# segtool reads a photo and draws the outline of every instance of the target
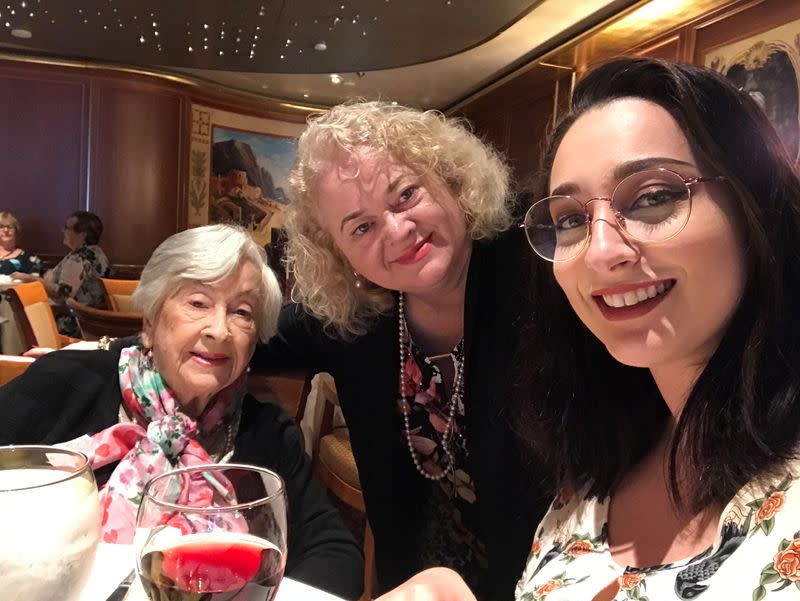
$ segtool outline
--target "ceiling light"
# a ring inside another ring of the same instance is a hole
[[[140,36],[139,40],[140,42],[141,43],[145,43],[145,39],[144,36]]]
[[[327,45],[324,41],[320,41],[315,44],[314,47],[315,50],[322,52],[327,50]]]
[[[397,101],[392,101],[391,104],[393,106],[397,106],[398,102],[397,104]]]
[[[337,74],[334,73],[330,75],[330,79],[332,84],[337,85],[341,84],[342,80],[341,76]]]
[[[309,94],[308,93],[304,93],[303,96],[303,98],[309,98]]]
[[[25,39],[30,39],[32,36],[32,32],[29,30],[20,28],[16,28],[11,30],[11,35],[18,38]]]

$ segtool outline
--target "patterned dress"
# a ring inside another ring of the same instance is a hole
[[[67,254],[46,277],[59,288],[53,301],[62,303],[68,298],[73,298],[80,303],[97,308],[105,308],[105,294],[99,278],[109,276],[111,272],[109,262],[103,250],[98,245],[85,245]],[[63,311],[56,317],[59,331],[63,334],[71,336],[80,336],[80,330],[74,317],[67,312]]]
[[[619,590],[613,600],[668,601],[700,599],[704,601],[752,600],[785,601],[800,599],[800,479],[800,463],[795,463],[786,470],[786,475],[765,486],[750,485],[742,489],[723,511],[714,544],[697,556],[667,564],[636,568],[618,565],[611,555],[608,544],[608,500],[584,499],[584,495],[560,492],[537,530],[527,565],[517,588],[517,601],[589,601],[616,579]]]
[[[474,531],[477,519],[475,485],[469,474],[467,437],[463,403],[458,404],[455,415],[455,436],[448,442],[455,460],[454,469],[438,482],[433,482],[432,492],[419,510],[425,512],[423,542],[419,550],[423,567],[445,566],[455,570],[465,579],[479,599],[484,598],[482,592],[486,587],[487,564],[484,545]],[[407,394],[414,397],[411,403],[410,430],[412,443],[423,467],[430,473],[436,474],[449,466],[449,459],[441,447],[442,436],[449,416],[450,391],[445,389],[440,369],[410,340],[405,367]],[[463,340],[450,352],[456,372],[463,354]]]
[[[37,256],[28,254],[26,251],[21,251],[20,254],[12,258],[4,259],[0,260],[0,274],[7,275],[17,272],[40,276],[43,270],[43,266],[42,262]]]

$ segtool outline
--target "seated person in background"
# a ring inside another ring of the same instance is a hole
[[[149,477],[177,467],[215,462],[236,462],[263,466],[278,472],[285,480],[290,510],[286,575],[346,598],[358,598],[363,585],[363,560],[358,546],[312,474],[311,463],[300,445],[297,427],[277,405],[259,403],[246,391],[246,370],[257,340],[268,340],[275,330],[282,297],[275,276],[267,266],[265,252],[241,229],[223,224],[191,229],[171,236],[157,248],[143,270],[133,301],[144,316],[142,337],[119,341],[108,350],[64,351],[43,356],[23,374],[0,389],[0,444],[66,443],[88,455],[100,486],[105,514],[102,527],[102,541],[131,543],[135,524],[138,496]]]
[[[80,331],[76,320],[70,313],[64,303],[67,298],[73,298],[80,303],[97,308],[105,308],[105,295],[99,278],[108,277],[111,272],[109,262],[103,250],[98,246],[104,226],[98,215],[85,211],[77,211],[69,216],[64,227],[63,243],[71,250],[53,269],[46,272],[42,279],[48,294],[53,302],[59,331],[65,335],[79,337]],[[32,281],[33,277],[22,277],[23,281]]]
[[[516,423],[539,456],[555,468],[561,490],[536,531],[528,564],[517,589],[517,599],[551,601],[797,599],[800,579],[800,322],[795,314],[800,303],[800,182],[775,131],[754,101],[719,74],[694,66],[644,59],[624,59],[605,64],[582,78],[574,92],[570,112],[556,129],[545,155],[543,197],[526,214],[525,227],[533,250],[550,264],[549,277],[537,283],[538,307],[550,315],[525,334],[533,349],[525,358],[535,386]],[[453,574],[441,571],[425,574],[385,599],[450,599],[461,584]],[[563,293],[552,305],[545,300],[555,280]],[[553,350],[545,357],[535,345],[546,335]],[[536,388],[551,385],[550,394],[536,394]]]
[[[42,271],[42,262],[37,256],[31,255],[17,246],[18,242],[17,238],[21,228],[15,214],[3,210],[0,214],[0,274],[10,276],[15,279],[26,279],[29,275],[31,279],[39,277]]]

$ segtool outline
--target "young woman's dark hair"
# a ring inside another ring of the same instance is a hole
[[[101,219],[96,215],[87,211],[76,211],[69,216],[76,218],[74,229],[77,233],[86,233],[86,245],[95,245],[99,243],[103,230],[103,225]]]
[[[687,137],[703,175],[723,175],[729,186],[746,259],[746,283],[741,300],[721,342],[690,393],[673,437],[670,456],[670,490],[677,507],[692,511],[728,501],[748,482],[773,473],[796,454],[800,438],[800,319],[795,315],[800,304],[800,185],[778,137],[757,104],[720,75],[699,67],[638,58],[615,60],[592,71],[576,86],[570,111],[554,129],[547,146],[537,198],[548,195],[548,179],[559,144],[573,123],[583,114],[619,98],[635,97],[656,103],[671,114]],[[534,275],[533,290],[539,309],[524,336],[530,349],[525,356],[528,374],[516,413],[517,428],[524,441],[553,468],[558,486],[579,487],[591,482],[590,496],[606,497],[661,436],[669,413],[647,370],[619,365],[579,320],[554,282],[552,265],[540,262]]]

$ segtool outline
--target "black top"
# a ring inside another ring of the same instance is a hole
[[[244,400],[242,416],[231,461],[262,466],[276,471],[285,480],[289,506],[288,551],[286,570],[287,576],[348,599],[357,599],[363,590],[363,562],[361,551],[312,473],[311,462],[300,446],[298,429],[278,406],[259,402],[249,395]],[[95,433],[117,423],[121,399],[117,368],[122,345],[114,345],[110,351],[61,351],[49,354],[34,362],[24,374],[0,388],[0,444],[52,444]],[[111,471],[103,467],[96,475],[101,483],[107,479]]]
[[[16,272],[32,274],[37,276],[41,275],[43,268],[42,262],[37,256],[28,254],[26,251],[21,251],[20,254],[14,257],[0,260],[0,274],[5,275],[10,275]]]
[[[552,496],[541,488],[537,467],[529,464],[516,444],[510,423],[508,386],[520,322],[531,314],[527,291],[531,254],[521,231],[516,229],[489,243],[475,242],[470,263],[465,304],[465,415],[469,456],[469,472],[475,482],[477,497],[477,533],[486,546],[491,599],[501,601],[512,599],[515,585],[522,572],[537,525]],[[369,333],[349,343],[324,335],[320,323],[297,305],[287,305],[281,312],[278,334],[265,346],[257,348],[253,363],[264,367],[301,366],[332,374],[349,431],[375,541],[377,572],[381,590],[394,587],[424,567],[419,558],[425,518],[421,510],[432,491],[431,484],[416,472],[403,436],[402,419],[397,408],[399,366],[396,312],[379,320]]]

